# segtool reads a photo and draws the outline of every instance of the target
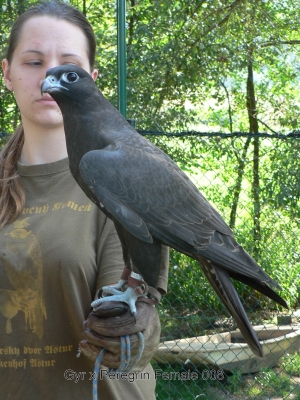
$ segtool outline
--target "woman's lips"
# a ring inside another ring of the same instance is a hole
[[[49,95],[44,95],[43,97],[38,100],[38,102],[42,103],[43,104],[55,105],[57,104],[53,98]]]

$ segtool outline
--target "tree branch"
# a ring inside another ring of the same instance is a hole
[[[271,132],[277,135],[279,133],[275,131],[271,128],[264,122],[258,118],[256,116],[257,121],[258,121],[263,125],[267,127]]]
[[[186,59],[193,49],[202,39],[205,36],[213,30],[220,27],[226,23],[232,13],[239,5],[241,3],[246,0],[235,0],[232,4],[228,6],[229,10],[226,15],[222,20],[217,23],[214,24],[201,35],[190,45],[188,50],[185,54],[185,55],[181,57],[181,60],[186,60]],[[153,113],[154,118],[163,103],[165,95],[171,83],[172,75],[169,70],[166,71],[165,80],[165,87],[161,90],[159,99],[158,104],[155,109]],[[180,61],[177,66],[177,71],[178,69],[179,71],[182,66],[183,61]]]
[[[246,141],[243,148],[243,152],[241,158],[237,157],[238,161],[239,167],[238,165],[237,179],[236,184],[233,190],[233,200],[231,208],[230,219],[229,225],[231,229],[234,229],[235,227],[237,211],[238,204],[241,191],[244,172],[247,152],[251,141],[251,137],[249,136]],[[236,155],[237,156],[235,148],[234,151]]]
[[[214,24],[209,28],[201,35],[191,44],[189,49],[184,58],[186,58],[190,53],[197,43],[198,44],[202,39],[202,38],[209,34],[212,31],[217,28],[219,28],[225,24],[228,20],[231,15],[235,9],[236,8],[238,7],[240,3],[244,1],[245,0],[235,0],[229,7],[228,5],[229,10],[225,17],[220,21],[219,22]]]
[[[273,46],[286,44],[289,45],[298,45],[300,44],[300,40],[288,40],[286,41],[274,41],[266,42],[262,44],[260,44],[260,47],[268,47]]]
[[[229,93],[225,84],[222,81],[220,82],[225,91],[228,103],[228,110],[230,125],[230,131],[232,134],[233,130],[232,113],[230,100]]]

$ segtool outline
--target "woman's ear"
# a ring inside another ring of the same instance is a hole
[[[5,84],[8,90],[13,91],[13,86],[10,77],[10,69],[9,64],[7,59],[3,59],[2,62],[2,67],[3,71],[4,79]]]
[[[94,69],[91,74],[92,77],[94,81],[95,81],[98,75],[98,70],[96,69]]]

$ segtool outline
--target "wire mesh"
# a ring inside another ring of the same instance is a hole
[[[299,131],[274,134],[274,130],[297,128],[299,117],[299,55],[298,38],[299,6],[297,1],[221,1],[211,2],[189,0],[180,2],[127,1],[128,11],[127,70],[129,115],[137,119],[150,130],[141,132],[171,156],[196,184],[234,230],[236,238],[283,288],[282,295],[290,305],[290,312],[286,312],[244,285],[235,283],[253,326],[275,325],[275,332],[280,333],[279,318],[288,313],[294,326],[299,322],[300,252],[298,243],[300,210]],[[187,358],[179,360],[177,341],[191,338],[186,348],[193,350],[199,336],[219,335],[210,340],[225,340],[227,332],[235,331],[236,324],[217,299],[196,263],[172,250],[170,258],[169,288],[159,307],[162,324],[162,343],[176,341],[168,345],[170,360],[153,361],[157,382],[156,392],[158,400],[181,399],[300,399],[300,361],[298,341],[290,336],[278,345],[282,354],[273,366],[261,364],[249,354],[245,361],[242,350],[231,359],[228,354],[214,364],[199,364]],[[100,87],[113,103],[117,104],[116,43],[115,2],[105,2],[70,0],[71,4],[81,9],[93,25],[99,46],[96,64],[101,74]],[[269,131],[258,134],[228,131],[248,129],[249,112],[241,107],[247,100],[245,72],[253,60],[257,106],[258,113],[253,113],[260,123],[260,127]],[[9,31],[14,20],[35,1],[31,0],[2,2],[0,46],[4,58]],[[3,79],[0,83],[0,131],[14,130],[21,118],[11,93],[6,91]],[[160,134],[150,128],[177,126],[222,129],[227,132],[171,132]],[[245,365],[252,366],[258,371],[245,373]],[[0,133],[0,147],[7,136]],[[188,114],[185,105],[193,105]]]
[[[259,263],[283,288],[281,294],[287,301],[290,307],[289,311],[283,309],[257,292],[240,283],[235,284],[250,320],[264,345],[265,359],[254,357],[238,332],[235,322],[217,299],[196,262],[188,257],[171,250],[168,293],[158,306],[162,325],[161,346],[153,362],[157,380],[156,392],[158,399],[285,399],[289,398],[300,399],[300,313],[296,311],[299,306],[300,270],[299,235],[299,167],[298,158],[300,143],[298,134],[276,135],[268,134],[254,135],[238,132],[232,135],[195,133],[187,135],[175,133],[163,134],[141,131],[146,137],[168,153],[188,175],[205,196],[212,203],[231,226],[237,239]],[[259,162],[254,164],[254,144],[255,136],[259,139]],[[253,186],[258,182],[259,197],[255,198]],[[259,227],[259,238],[254,227]],[[259,214],[256,209],[259,200]]]

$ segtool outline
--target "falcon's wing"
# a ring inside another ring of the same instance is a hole
[[[159,154],[156,147],[152,152],[149,146],[146,151],[140,146],[131,147],[128,143],[118,141],[101,150],[90,151],[84,155],[80,163],[80,174],[85,183],[97,198],[100,203],[133,235],[142,240],[151,242],[153,236],[169,246],[196,259],[206,258],[237,275],[243,275],[270,283],[280,289],[279,285],[270,278],[257,264],[253,259],[234,239],[231,230],[219,215],[172,160]]]

